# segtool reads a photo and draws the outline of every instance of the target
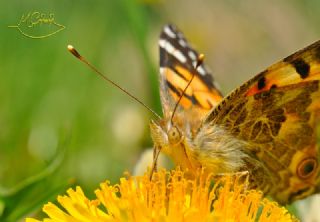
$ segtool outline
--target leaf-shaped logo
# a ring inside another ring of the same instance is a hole
[[[16,28],[23,35],[30,38],[39,39],[48,37],[53,35],[65,29],[65,26],[60,24],[55,21],[54,14],[52,13],[47,14],[45,13],[41,13],[37,11],[33,12],[29,12],[27,15],[23,14],[18,24],[11,26],[7,26],[10,28]]]

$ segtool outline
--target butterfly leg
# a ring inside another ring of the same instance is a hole
[[[160,153],[156,151],[158,151],[156,147],[154,145],[153,152],[153,161],[152,168],[152,172],[157,172],[157,166],[158,168],[157,163],[157,159],[159,154]]]
[[[243,171],[228,173],[220,173],[216,175],[217,177],[232,176],[238,176],[240,177],[249,175],[249,171],[245,171],[247,170]]]
[[[243,189],[246,190],[250,189],[249,188],[249,180],[250,172],[246,170],[244,171],[235,172],[229,173],[220,173],[214,176],[217,177],[235,177],[238,182],[240,181],[240,183],[244,185]]]
[[[151,181],[154,172],[157,172],[157,162],[161,149],[161,147],[158,147],[154,146],[153,153],[153,162],[150,174],[150,179]]]

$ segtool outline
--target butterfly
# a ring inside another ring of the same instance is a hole
[[[224,97],[220,91],[211,73],[204,64],[196,66],[199,55],[190,45],[182,33],[173,25],[165,25],[161,33],[159,41],[160,55],[160,94],[163,112],[163,118],[158,121],[151,121],[150,127],[155,149],[171,157],[175,164],[184,169],[188,169],[193,172],[202,167],[214,175],[232,174],[239,172],[248,172],[250,176],[250,188],[259,189],[279,202],[284,204],[303,198],[320,191],[319,149],[317,145],[318,124],[320,113],[320,41],[313,44],[289,56],[258,74]]]

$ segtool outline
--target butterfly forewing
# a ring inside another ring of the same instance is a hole
[[[190,85],[180,101],[180,107],[184,110],[192,109],[199,111],[200,117],[204,115],[222,99],[222,95],[216,86],[211,74],[203,64],[195,70],[198,54],[189,44],[181,32],[173,25],[165,25],[162,31],[159,39],[160,55],[160,87],[162,103],[165,115],[170,115],[176,102],[177,102],[183,91],[193,75],[195,75]]]

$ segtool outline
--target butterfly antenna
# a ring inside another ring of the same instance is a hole
[[[161,119],[161,117],[154,111],[141,101],[136,97],[123,88],[119,85],[113,81],[111,80],[103,74],[92,65],[82,56],[79,53],[72,45],[68,45],[67,47],[69,52],[70,52],[77,58],[88,66],[96,73],[106,81],[110,83],[132,98],[143,106],[148,110],[156,117],[159,119]]]
[[[190,85],[195,75],[195,73],[192,73],[192,76],[188,83],[184,89],[177,102],[173,110],[172,117],[171,115],[171,120],[170,122],[172,123],[174,116],[176,112],[178,106],[186,91]],[[194,67],[196,69],[203,63],[204,59],[204,54],[199,54],[198,59],[197,57],[197,61]]]

